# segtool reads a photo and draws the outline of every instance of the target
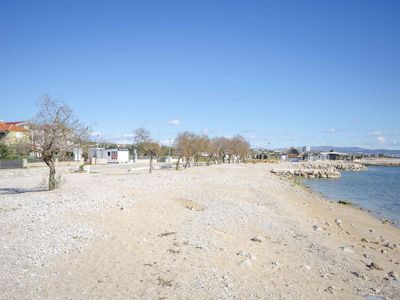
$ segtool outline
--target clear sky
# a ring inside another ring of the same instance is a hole
[[[185,130],[214,135],[230,136],[239,133],[248,138],[254,147],[272,147],[314,145],[359,146],[373,148],[400,149],[400,1],[233,1],[204,0],[198,1],[39,1],[16,1],[0,1],[0,119],[12,121],[31,118],[35,112],[37,99],[44,93],[60,98],[73,108],[76,115],[104,139],[131,142],[133,129],[139,127],[148,128],[159,141],[164,142]]]

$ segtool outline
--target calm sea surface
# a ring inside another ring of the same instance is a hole
[[[375,215],[381,218],[388,219],[395,223],[396,226],[400,227],[400,167],[368,167],[368,171],[362,172],[343,172],[341,179],[308,179],[303,181],[305,185],[310,187],[313,190],[322,194],[326,197],[333,200],[347,200],[361,207],[366,210],[370,210]]]

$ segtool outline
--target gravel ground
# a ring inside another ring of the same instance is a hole
[[[217,166],[192,168],[184,171],[156,170],[152,175],[143,169],[116,165],[91,167],[91,173],[74,173],[72,168],[60,168],[66,181],[60,189],[51,192],[39,190],[38,184],[47,173],[46,168],[0,171],[0,286],[2,299],[91,299],[95,298],[146,299],[248,299],[358,299],[370,295],[382,296],[388,299],[398,299],[399,291],[400,234],[398,229],[377,220],[360,210],[330,202],[285,179],[272,175],[269,170],[275,166],[269,164],[251,165],[226,164]]]

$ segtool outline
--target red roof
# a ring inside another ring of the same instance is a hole
[[[6,124],[13,125],[17,125],[26,123],[26,121],[15,121],[13,122],[3,122]]]
[[[22,122],[0,122],[0,132],[27,132],[28,130],[22,127],[16,126],[14,123],[20,124]]]

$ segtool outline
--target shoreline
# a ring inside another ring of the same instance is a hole
[[[355,203],[356,199],[348,198],[338,199],[332,198],[328,195],[313,189],[312,186],[308,186],[305,182],[306,181],[310,182],[316,180],[321,179],[319,178],[312,179],[308,178],[296,178],[293,180],[297,180],[300,185],[304,186],[308,190],[313,193],[315,193],[326,199],[328,201],[332,201],[343,205],[347,205],[364,211],[380,221],[384,224],[390,224],[396,228],[400,228],[400,222],[397,220],[392,220],[388,217],[378,211],[371,209],[362,206],[362,204]],[[369,165],[372,167],[380,167],[384,168],[390,166],[382,165]],[[341,176],[337,178],[331,178],[328,180],[342,180]],[[390,167],[399,167],[391,165]],[[342,171],[345,172],[353,172],[351,171]],[[363,170],[359,172],[364,172]],[[339,203],[342,201],[343,203]],[[368,170],[365,171],[368,172]]]
[[[333,202],[297,183],[271,174],[272,165],[226,164],[208,167],[193,167],[184,171],[158,170],[151,174],[141,170],[128,172],[128,166],[110,166],[94,168],[93,173],[65,173],[67,183],[59,190],[48,192],[24,192],[13,194],[1,194],[0,211],[4,224],[0,231],[4,247],[0,251],[0,263],[6,267],[0,273],[1,296],[5,298],[46,298],[113,297],[164,298],[275,299],[362,299],[367,295],[383,296],[392,300],[400,292],[398,275],[400,271],[400,230],[392,225],[382,223],[365,211]],[[47,169],[25,171],[21,177],[11,176],[12,171],[0,172],[0,183],[7,188],[28,190]]]
[[[344,199],[338,200],[328,197],[330,196],[325,195],[321,192],[316,191],[312,189],[312,187],[306,185],[301,181],[308,180],[312,180],[310,179],[294,179],[297,180],[297,184],[301,185],[306,191],[313,195],[315,195],[321,199],[321,201],[327,201],[333,203],[334,203],[354,209],[362,211],[366,213],[375,219],[381,222],[386,225],[388,224],[393,226],[395,228],[400,229],[400,223],[387,219],[383,219],[379,214],[369,209],[364,208],[360,205],[356,203],[354,203],[352,199]],[[340,178],[332,178],[328,180],[340,180]],[[319,179],[311,179],[314,180],[321,180]],[[343,202],[345,203],[341,203],[341,201]]]

